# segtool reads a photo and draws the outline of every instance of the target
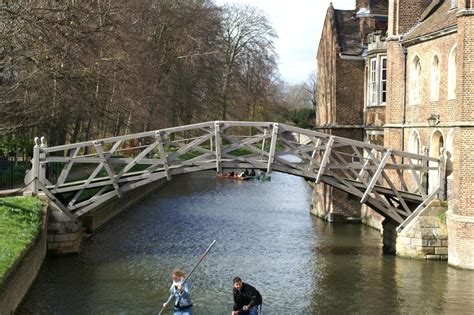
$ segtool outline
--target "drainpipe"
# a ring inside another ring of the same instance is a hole
[[[405,151],[404,150],[405,141],[404,132],[406,121],[406,114],[407,98],[406,93],[407,95],[407,48],[403,46],[404,45],[400,43],[400,47],[402,48],[404,57],[403,68],[403,109],[402,124],[401,147],[401,151]],[[403,162],[403,156],[402,158],[402,164]]]

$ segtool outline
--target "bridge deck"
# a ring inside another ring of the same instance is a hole
[[[53,147],[48,147],[36,140],[32,170],[27,176],[26,183],[34,179],[30,189],[35,193],[41,190],[71,218],[77,218],[113,198],[121,197],[123,193],[163,178],[171,179],[174,175],[197,171],[250,168],[260,169],[268,172],[277,171],[300,176],[317,183],[324,183],[352,194],[381,214],[401,224],[436,196],[441,190],[437,187],[427,187],[427,174],[438,176],[441,188],[444,177],[444,161],[431,157],[419,155],[277,123],[256,122],[214,121],[209,122]]]

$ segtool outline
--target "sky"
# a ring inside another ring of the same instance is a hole
[[[216,0],[215,2],[220,5],[226,3],[239,3],[252,5],[264,12],[277,33],[279,37],[275,42],[276,51],[279,56],[279,70],[282,79],[290,84],[298,84],[306,81],[311,72],[315,71],[316,65],[316,55],[324,20],[329,3],[332,2],[335,9],[355,9],[355,0],[241,0]]]

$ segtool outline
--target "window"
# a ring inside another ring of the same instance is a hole
[[[370,58],[369,64],[368,87],[368,106],[372,106],[385,105],[387,98],[387,56],[378,56],[376,57]]]
[[[385,105],[387,98],[387,57],[381,57],[381,62],[380,81],[380,102]]]
[[[456,8],[457,6],[457,0],[451,0],[451,8]]]
[[[439,60],[437,55],[434,55],[432,62],[431,80],[430,95],[430,100],[433,101],[438,101],[439,99],[439,89],[440,75],[439,64]]]
[[[448,67],[448,99],[455,99],[456,97],[456,51],[457,51],[456,47],[454,47],[450,54],[449,58]]]
[[[408,151],[415,154],[421,155],[421,143],[419,135],[417,131],[413,129],[410,135],[408,146]],[[421,161],[412,159],[412,163],[417,164],[421,164]]]
[[[370,99],[369,104],[372,105],[376,105],[377,103],[377,59],[375,58],[371,58],[370,61],[370,90],[369,95]]]
[[[421,99],[421,64],[419,56],[415,56],[412,63],[411,72],[411,76],[410,80],[411,82],[410,86],[411,90],[410,96],[411,94],[411,104],[419,104]]]

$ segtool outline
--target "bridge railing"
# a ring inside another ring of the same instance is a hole
[[[444,175],[443,162],[436,158],[404,152],[362,142],[333,136],[323,133],[271,122],[212,121],[208,122],[97,140],[52,147],[47,147],[44,141],[38,141],[34,149],[33,167],[28,179],[36,178],[31,187],[34,194],[42,190],[67,214],[73,218],[80,216],[115,197],[121,197],[124,193],[160,179],[169,179],[176,174],[213,169],[219,172],[233,168],[259,168],[269,173],[274,170],[301,176],[318,183],[322,182],[343,190],[360,198],[361,203],[366,203],[400,223],[412,213],[417,206],[429,198],[432,191],[439,187],[428,189],[427,173],[435,171],[441,179]]]

